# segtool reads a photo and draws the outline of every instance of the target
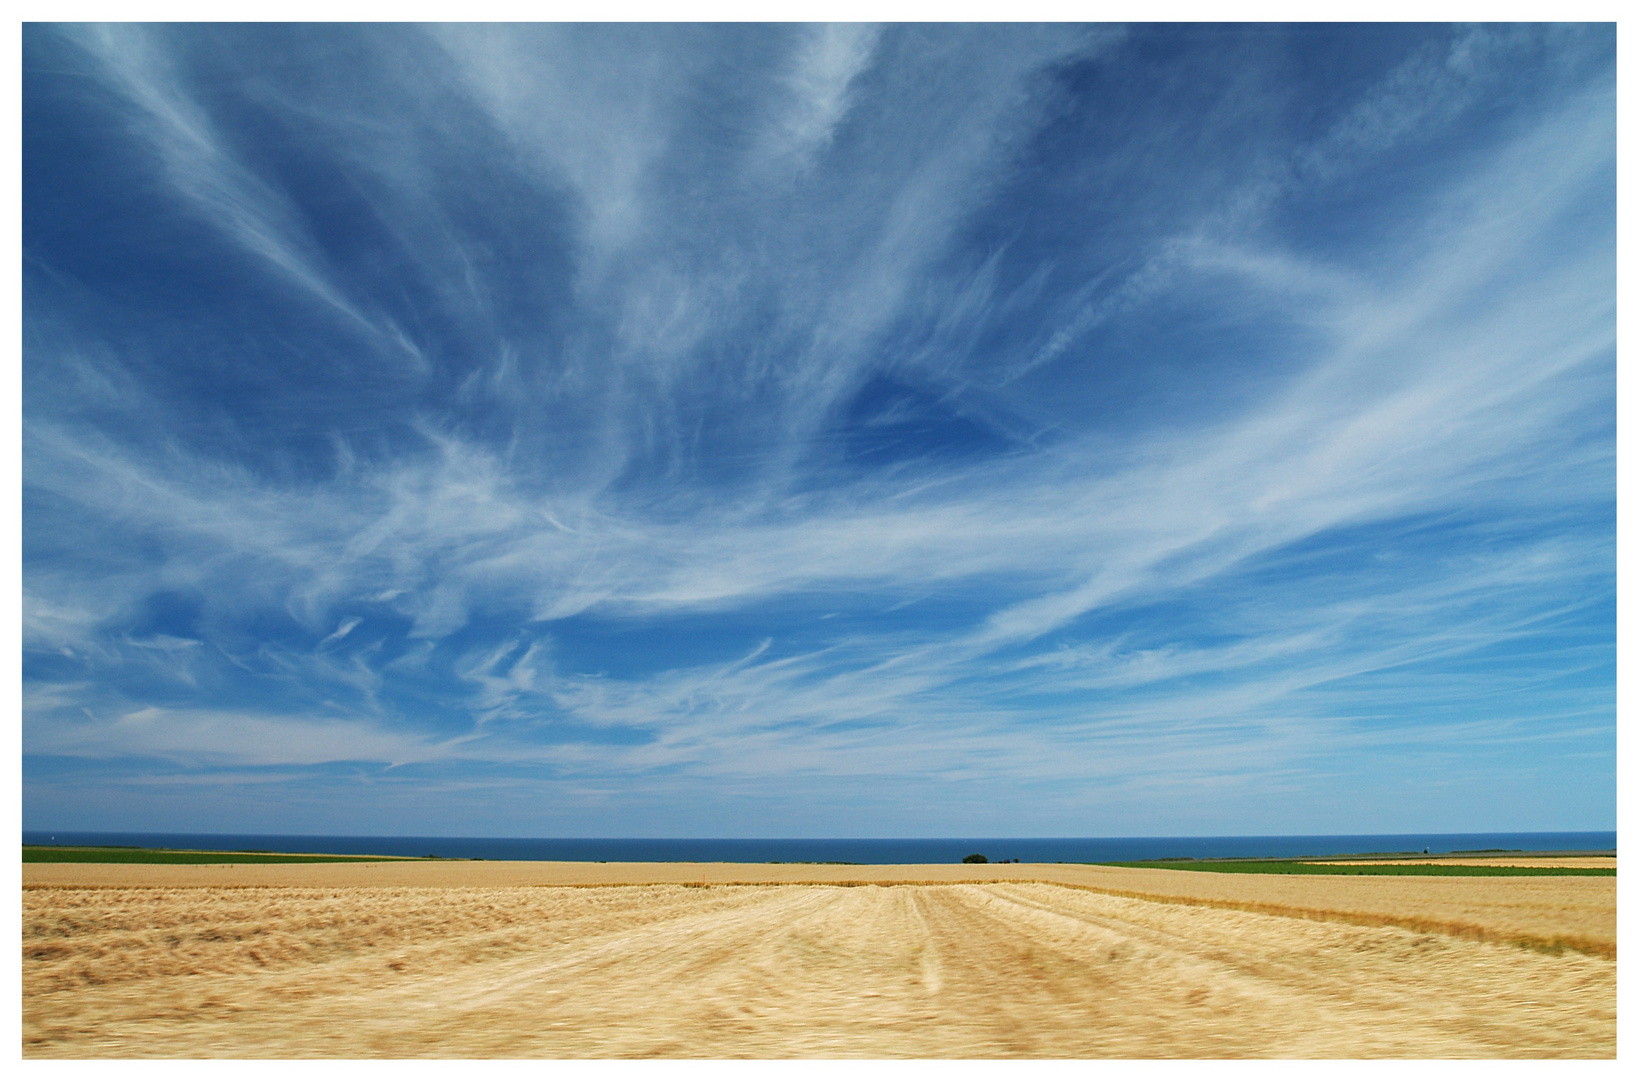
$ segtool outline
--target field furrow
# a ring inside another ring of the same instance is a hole
[[[1390,926],[1363,926],[1097,893],[1039,881],[964,884],[426,888],[26,888],[23,895],[23,1054],[30,1057],[461,1057],[1238,1057],[1242,1056],[1605,1057],[1614,1054],[1614,962],[1570,951],[1558,955]]]

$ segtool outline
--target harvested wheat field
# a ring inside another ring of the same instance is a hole
[[[1356,910],[1330,922],[1312,905],[1304,917],[1243,909],[1243,882],[1224,883],[1234,897],[1141,898],[1046,881],[996,880],[963,884],[551,885],[317,884],[313,879],[365,867],[233,867],[309,875],[304,884],[207,883],[214,868],[184,867],[186,884],[134,886],[65,881],[62,867],[26,875],[23,897],[23,1052],[26,1057],[1299,1057],[1612,1057],[1616,1048],[1611,879],[1305,879],[1363,889],[1365,908],[1391,899],[1379,885],[1410,885],[1410,909],[1425,885],[1469,887],[1464,905],[1445,887],[1439,903],[1499,917],[1493,941],[1473,922],[1466,937],[1377,924]],[[1565,912],[1588,912],[1607,902],[1607,949],[1540,951],[1501,940],[1535,909],[1537,930]],[[1177,885],[1209,892],[1209,878],[1252,876],[1153,871]],[[1293,896],[1289,879],[1263,880],[1293,912],[1325,891]],[[1529,900],[1481,901],[1521,886]],[[789,867],[776,872],[896,869]]]
[[[1618,860],[1611,856],[1582,856],[1564,857],[1514,856],[1457,857],[1443,856],[1423,858],[1382,858],[1335,860],[1306,860],[1318,865],[1423,865],[1521,867],[1548,867],[1614,869]]]

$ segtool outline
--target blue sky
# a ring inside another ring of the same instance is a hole
[[[28,828],[502,835],[774,836],[1125,835],[1614,828],[1615,76],[1613,26],[88,26],[28,25],[23,32],[23,825]]]

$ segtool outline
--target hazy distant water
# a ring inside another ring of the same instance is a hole
[[[1105,862],[1177,857],[1292,857],[1342,854],[1499,849],[1542,851],[1605,850],[1616,848],[1616,832],[1513,833],[1091,838],[824,839],[724,839],[392,837],[24,831],[23,844],[105,845],[340,854],[408,855],[513,860],[645,862],[680,861],[719,862],[843,862],[864,864],[951,863],[978,852],[992,860],[1017,859],[1026,862]]]

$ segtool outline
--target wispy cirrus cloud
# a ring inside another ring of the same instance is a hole
[[[781,777],[818,808],[826,782],[897,776],[910,796],[875,795],[884,821],[911,822],[930,785],[962,778],[1053,792],[1028,829],[1059,828],[1120,792],[1240,791],[1252,774],[1297,792],[1344,754],[1470,746],[1493,770],[1511,745],[1602,746],[1609,728],[1613,323],[1611,74],[1585,36],[1440,32],[1401,46],[1366,89],[1241,162],[1217,209],[1197,210],[1186,175],[1141,174],[1180,209],[1134,240],[1119,240],[1096,209],[1060,214],[1048,247],[1026,215],[1177,152],[1169,136],[1118,129],[1089,150],[1069,138],[1095,83],[1136,65],[1125,31],[1011,28],[983,47],[964,28],[446,28],[326,37],[371,58],[401,52],[444,65],[420,86],[343,86],[331,121],[273,75],[258,91],[274,124],[301,117],[309,147],[355,172],[396,270],[362,275],[308,189],[233,155],[171,30],[75,31],[143,118],[132,133],[183,199],[302,294],[292,304],[345,311],[379,344],[407,333],[382,281],[424,298],[403,393],[335,409],[331,429],[250,444],[228,424],[165,441],[82,408],[86,394],[32,393],[24,424],[29,754],[159,757],[207,770],[360,762],[435,770],[536,769],[540,778],[655,792]],[[1482,149],[1447,156],[1406,191],[1358,192],[1403,146],[1432,146],[1498,93],[1495,70],[1522,57],[1556,78],[1548,98],[1478,131]],[[90,328],[36,333],[28,364],[39,371],[91,366],[178,401]],[[200,410],[300,409],[305,389],[275,368],[251,389],[187,389]],[[1322,200],[1352,199],[1373,222],[1393,210],[1404,228],[1338,239],[1302,215]],[[1265,85],[1240,78],[1222,123],[1270,108]],[[365,162],[341,128],[396,132],[400,146]],[[497,191],[542,253],[513,258]],[[35,327],[67,325],[41,300],[27,312]],[[51,532],[100,538],[52,547]],[[275,334],[259,314],[239,333]]]
[[[280,278],[352,323],[402,359],[425,364],[416,345],[390,319],[365,313],[338,288],[296,207],[281,192],[236,158],[209,116],[186,92],[163,44],[154,40],[152,31],[137,25],[87,25],[71,28],[71,38],[99,59],[101,75],[134,106],[132,127],[162,165],[175,193],[190,203],[202,219],[251,254],[265,261]]]

